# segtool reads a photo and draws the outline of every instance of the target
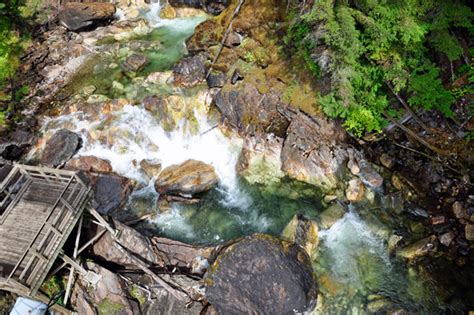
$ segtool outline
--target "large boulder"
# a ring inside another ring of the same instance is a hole
[[[307,254],[300,246],[279,240],[270,236],[258,234],[253,236],[246,237],[225,249],[218,257],[210,269],[204,280],[206,284],[206,296],[208,300],[215,308],[219,314],[286,314],[303,313],[314,308],[317,291],[317,286],[314,278],[310,260]]]
[[[60,129],[46,142],[44,151],[42,157],[42,164],[49,167],[56,167],[61,165],[68,161],[77,151],[80,147],[82,141],[78,134],[75,133],[66,129]]]
[[[188,7],[202,9],[211,14],[216,15],[220,14],[224,9],[230,5],[231,0],[169,0],[169,4],[176,7]]]
[[[59,13],[59,20],[65,27],[72,31],[80,31],[95,27],[95,26],[104,25],[113,19],[116,10],[114,4],[110,3],[102,3],[95,2],[91,3],[66,3],[61,9]]]
[[[218,182],[218,178],[213,166],[204,163],[200,161],[190,159],[179,165],[172,165],[164,169],[159,175],[155,183],[155,188],[158,193],[166,195],[179,195],[185,197],[189,197],[209,190],[215,186]]]
[[[163,260],[155,253],[150,240],[134,229],[115,220],[114,221],[114,228],[119,231],[119,239],[123,245],[148,265],[163,265]],[[93,254],[108,262],[112,262],[125,267],[135,268],[136,264],[121,252],[114,244],[115,242],[110,233],[107,233],[95,243],[93,247]]]
[[[341,126],[334,122],[322,117],[309,117],[301,113],[293,117],[287,131],[287,136],[284,143],[281,156],[282,162],[282,170],[292,178],[315,185],[324,190],[328,191],[336,189],[339,180],[345,167],[345,162],[348,158],[347,145],[345,145],[345,133]]]
[[[133,189],[134,183],[132,180],[112,173],[108,174],[102,174],[98,176],[91,176],[92,189],[94,193],[94,199],[92,200],[92,204],[97,211],[102,214],[108,214],[124,205],[127,200],[129,195]]]
[[[277,93],[272,91],[266,94],[260,94],[255,86],[246,83],[242,88],[228,91],[222,89],[215,97],[214,102],[225,120],[233,127],[243,133],[252,135],[258,133],[273,133],[278,136],[284,136],[286,130],[289,124],[288,119],[281,113],[285,110],[286,106],[281,100],[281,96]]]
[[[80,156],[72,159],[67,162],[64,168],[70,170],[79,170],[91,172],[112,172],[112,167],[109,161],[98,158],[94,156]]]

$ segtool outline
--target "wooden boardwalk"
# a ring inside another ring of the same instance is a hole
[[[66,241],[83,212],[90,196],[90,188],[76,172],[19,165],[15,165],[0,185],[0,289],[18,293],[22,295],[35,296]]]

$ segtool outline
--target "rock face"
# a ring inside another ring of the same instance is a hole
[[[102,175],[92,177],[92,188],[94,192],[94,196],[93,205],[97,211],[103,214],[108,214],[118,208],[125,203],[133,187],[133,181],[115,174],[102,174]]]
[[[76,152],[79,148],[81,144],[82,140],[77,134],[66,129],[60,129],[46,142],[45,149],[42,156],[42,164],[51,167],[56,167],[68,161]]]
[[[161,163],[160,163],[156,161],[144,159],[145,160],[140,161],[140,164],[139,164],[142,171],[150,178],[152,178],[159,174],[162,168]]]
[[[21,130],[17,130],[13,132],[7,137],[3,137],[0,141],[0,157],[6,160],[13,161],[18,160],[27,149],[32,145],[34,138],[32,134],[26,131]]]
[[[93,156],[80,156],[80,157],[69,160],[66,164],[64,168],[71,170],[79,170],[93,172],[112,172],[112,168],[111,163],[107,161]]]
[[[146,56],[142,54],[132,54],[132,55],[126,58],[122,66],[125,71],[136,72],[143,68],[146,64],[147,64],[148,60]]]
[[[162,261],[155,253],[150,240],[138,232],[136,230],[125,225],[116,220],[114,220],[115,229],[120,231],[120,236],[119,236],[121,243],[143,261],[150,265],[159,265]],[[97,256],[106,261],[115,263],[123,266],[132,268],[136,267],[134,262],[124,255],[120,250],[115,247],[113,238],[109,235],[111,233],[107,233],[95,243],[93,247],[93,253]]]
[[[312,269],[309,258],[305,251],[297,245],[287,243],[266,235],[256,235],[247,237],[227,248],[217,259],[206,276],[205,281],[207,285],[206,292],[206,297],[215,308],[219,314],[285,314],[302,313],[310,310],[315,304],[317,289],[312,273]]]
[[[87,269],[96,273],[100,276],[100,280],[94,289],[90,290],[87,282],[80,277],[75,286],[71,298],[71,302],[79,314],[118,314],[129,315],[141,313],[137,303],[129,298],[129,295],[125,288],[123,281],[118,275],[92,262],[86,264]]]
[[[259,132],[273,133],[278,136],[284,136],[286,130],[289,124],[289,120],[280,113],[287,107],[280,99],[280,96],[276,93],[271,92],[262,95],[258,92],[257,88],[249,84],[245,84],[241,89],[228,91],[221,91],[215,96],[214,103],[222,114],[223,118],[233,127],[244,133],[252,135]]]
[[[186,87],[192,87],[197,85],[201,83],[205,80],[206,73],[205,62],[206,59],[204,55],[200,54],[195,56],[187,57],[182,58],[177,65],[173,68],[174,80],[175,84]]]
[[[315,185],[325,190],[331,190],[336,188],[338,180],[345,165],[348,155],[346,146],[344,145],[345,133],[339,125],[324,118],[320,117],[310,118],[300,113],[292,119],[288,129],[281,156],[282,160],[282,170],[286,172],[292,178]]]
[[[166,168],[161,172],[155,183],[155,190],[161,194],[170,195],[180,195],[184,197],[189,197],[193,195],[207,191],[214,187],[218,182],[218,178],[213,166],[204,163],[200,161],[192,160],[188,160],[179,165],[173,165]]]
[[[100,25],[104,25],[113,19],[115,12],[115,6],[111,3],[99,3],[95,2],[93,3],[68,3],[63,6],[59,14],[59,20],[65,27],[72,31],[80,31]]]
[[[202,9],[211,14],[216,15],[220,14],[231,2],[231,0],[169,0],[170,5],[177,7],[189,7]]]
[[[305,249],[309,257],[313,257],[317,248],[319,244],[318,231],[318,227],[316,223],[303,215],[295,215],[285,228],[282,234],[282,237],[290,242],[298,245]]]

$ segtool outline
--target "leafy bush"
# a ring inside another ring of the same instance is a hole
[[[393,93],[405,96],[410,107],[431,110],[438,110],[448,117],[452,117],[453,113],[450,107],[456,98],[444,87],[439,76],[440,70],[433,64],[431,51],[435,50],[444,54],[451,61],[461,58],[464,51],[452,31],[461,28],[473,35],[474,29],[472,22],[474,15],[470,7],[459,1],[442,0],[438,1],[410,0],[391,1],[381,0],[367,0],[345,1],[321,0],[314,2],[312,10],[303,16],[296,18],[288,29],[285,43],[289,48],[290,54],[304,59],[309,70],[314,73],[311,62],[317,66],[313,57],[318,47],[328,48],[332,53],[333,58],[330,65],[332,90],[330,94],[318,97],[321,108],[329,117],[338,117],[344,120],[347,129],[360,136],[365,132],[380,131],[386,122],[383,114],[393,112],[389,105],[389,99],[394,97]]]

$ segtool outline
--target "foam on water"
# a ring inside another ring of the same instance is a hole
[[[161,19],[160,14],[162,8],[160,2],[150,3],[149,10],[146,14],[146,17],[149,21],[152,26],[156,28],[163,27],[167,27],[176,31],[177,30],[184,32],[188,32],[193,30],[198,23],[206,19],[206,15],[205,14],[193,17],[182,18],[168,19]]]
[[[370,229],[367,225],[358,215],[353,212],[349,212],[341,219],[336,222],[330,229],[320,231],[319,235],[326,249],[332,266],[331,271],[334,277],[339,281],[344,283],[351,284],[356,287],[360,286],[362,281],[361,268],[366,268],[366,266],[361,266],[359,256],[364,255],[372,256],[374,261],[378,262],[381,269],[387,270],[391,270],[391,264],[388,252],[383,240],[371,233]],[[365,254],[362,250],[366,250]]]

